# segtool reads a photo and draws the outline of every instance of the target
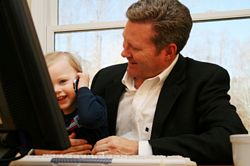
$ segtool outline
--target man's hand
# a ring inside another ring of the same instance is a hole
[[[138,141],[135,141],[120,137],[116,136],[112,136],[108,137],[98,141],[95,145],[92,151],[92,154],[114,154],[131,155],[137,155],[138,153]]]

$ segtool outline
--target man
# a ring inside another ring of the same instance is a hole
[[[229,103],[230,97],[227,93],[230,85],[230,79],[227,71],[217,65],[206,63],[196,61],[190,58],[186,58],[180,54],[188,39],[192,26],[192,21],[189,10],[177,0],[140,0],[129,7],[126,14],[128,18],[123,34],[124,38],[122,56],[128,59],[128,63],[116,65],[100,70],[93,79],[92,86],[93,93],[104,98],[107,104],[109,125],[109,131],[112,136],[103,139],[97,142],[92,152],[94,154],[123,154],[132,155],[136,154],[143,155],[181,155],[189,158],[199,164],[232,164],[232,158],[231,145],[229,139],[230,134],[243,133],[248,133],[238,116],[234,106]]]

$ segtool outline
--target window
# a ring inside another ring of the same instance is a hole
[[[250,39],[250,0],[180,0],[189,7],[194,21],[194,25],[188,43],[182,52],[182,54],[198,60],[212,62],[220,65],[228,70],[231,78],[231,89],[229,93],[232,94],[232,103],[236,105],[239,111],[244,110],[250,110],[250,68],[248,64],[250,63],[250,51],[249,47]],[[88,72],[93,77],[96,72],[101,68],[115,63],[127,62],[120,55],[122,47],[122,32],[126,20],[125,16],[125,12],[128,6],[137,0],[125,0],[121,1],[113,0],[50,0],[50,8],[58,12],[52,12],[50,24],[47,35],[47,52],[57,50],[65,50],[73,52],[81,56]]]

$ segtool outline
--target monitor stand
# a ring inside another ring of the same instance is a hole
[[[16,141],[13,141],[16,139],[13,139],[9,136],[12,134],[6,133],[0,133],[0,164],[1,166],[4,165],[2,166],[8,165],[8,164],[11,160],[15,158],[15,157],[18,152],[18,148],[15,148],[16,144],[17,145]]]
[[[8,148],[0,147],[0,165],[3,166],[8,166],[9,164],[12,160],[13,159],[14,159],[17,153],[17,151],[13,149]]]

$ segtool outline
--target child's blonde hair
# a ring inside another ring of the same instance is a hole
[[[59,59],[63,59],[62,58],[66,59],[77,72],[82,72],[82,68],[79,58],[78,58],[73,54],[69,52],[57,51],[56,52],[52,52],[45,55],[45,58],[47,66],[49,67],[53,64]]]

